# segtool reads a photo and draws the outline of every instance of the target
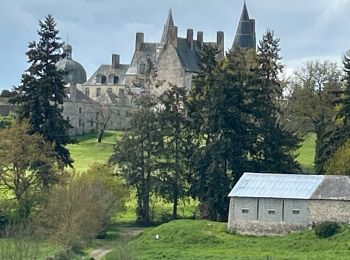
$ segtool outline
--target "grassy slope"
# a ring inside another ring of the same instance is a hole
[[[140,236],[129,243],[127,251],[136,259],[246,259],[349,259],[350,251],[350,229],[343,226],[343,231],[335,236],[327,239],[319,239],[314,235],[313,231],[305,231],[284,236],[274,237],[259,237],[230,234],[226,232],[226,224],[199,220],[194,221],[190,220],[177,220],[146,231]],[[111,252],[105,259],[117,259],[120,253],[120,249]],[[159,236],[159,241],[154,238],[157,233]]]
[[[77,138],[78,142],[77,144],[68,145],[69,150],[74,161],[74,168],[79,171],[83,171],[87,169],[92,164],[96,162],[105,163],[113,152],[113,147],[117,140],[122,136],[123,132],[106,132],[104,137],[101,143],[97,143],[97,133],[81,136]]]
[[[314,163],[315,149],[316,135],[314,134],[308,134],[305,138],[304,142],[302,146],[299,150],[298,152],[299,152],[298,160],[302,167],[305,172],[312,173],[314,172]]]

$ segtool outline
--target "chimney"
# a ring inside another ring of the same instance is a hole
[[[169,29],[169,34],[167,40],[168,40],[168,44],[173,45],[175,47],[177,47],[177,41],[178,31],[178,27],[176,26],[170,26]]]
[[[197,40],[200,47],[200,49],[203,45],[203,32],[199,31],[197,33]]]
[[[137,34],[136,32],[136,38],[135,51],[140,51],[144,42],[144,33],[142,33],[138,32]]]
[[[218,31],[217,34],[217,48],[219,52],[224,52],[224,32],[222,31]]]
[[[74,103],[76,100],[77,94],[77,90],[76,83],[72,82],[74,83],[70,83],[70,88],[69,92],[70,96],[70,101],[71,99]]]
[[[193,50],[193,30],[191,29],[187,29],[187,41],[191,50]]]
[[[120,56],[116,54],[112,54],[112,66],[111,64],[112,69],[117,69],[118,65],[119,67],[120,61]]]

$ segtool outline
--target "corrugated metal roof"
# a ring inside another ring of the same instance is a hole
[[[253,173],[244,173],[244,174],[229,194],[229,197],[250,197],[273,198],[282,198],[305,199],[309,199],[324,179],[324,176],[320,175],[308,175],[286,174]]]

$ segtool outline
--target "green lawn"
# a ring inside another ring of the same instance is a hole
[[[78,144],[74,144],[68,145],[68,148],[74,161],[74,168],[79,171],[84,171],[88,169],[90,165],[97,162],[102,163],[107,162],[113,151],[113,147],[117,140],[122,136],[123,132],[115,131],[107,131],[101,143],[97,143],[97,134],[95,133],[81,136],[77,137]]]
[[[306,136],[302,146],[299,150],[299,155],[297,159],[301,165],[304,171],[308,173],[314,173],[314,161],[315,151],[316,139],[316,135],[314,134],[308,134]]]
[[[226,230],[226,224],[201,220],[177,220],[146,231],[138,237],[130,242],[122,251],[118,248],[112,251],[105,259],[118,259],[122,253],[125,257],[126,253],[134,259],[179,259],[183,260],[190,259],[293,259],[349,259],[350,253],[350,229],[344,226],[342,232],[328,239],[320,239],[315,236],[313,231],[304,231],[283,236],[269,237],[264,237],[246,236],[234,234],[229,234]],[[155,239],[155,235],[159,235],[159,240]]]

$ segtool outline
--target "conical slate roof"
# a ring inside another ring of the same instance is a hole
[[[232,48],[237,47],[248,49],[252,48],[253,49],[257,48],[256,47],[255,25],[255,20],[249,18],[248,10],[246,5],[245,2],[243,8],[242,12],[234,41],[232,47]]]
[[[163,35],[162,33],[161,43],[164,44],[166,42],[168,33],[169,32],[169,28],[172,26],[174,26],[174,22],[172,14],[172,10],[170,8],[166,23],[164,26]]]

